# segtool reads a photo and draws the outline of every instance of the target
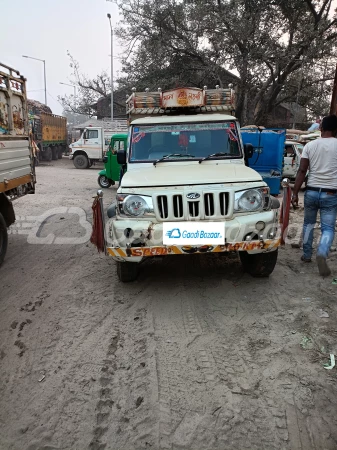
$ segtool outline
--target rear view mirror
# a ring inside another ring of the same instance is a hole
[[[252,144],[249,143],[244,145],[244,151],[246,159],[248,159],[252,157],[254,152],[254,149]]]
[[[119,165],[125,165],[126,163],[126,151],[123,149],[119,149],[117,152],[117,161]]]

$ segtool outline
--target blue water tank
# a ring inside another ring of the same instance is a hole
[[[264,129],[252,128],[242,128],[241,131],[242,139],[244,144],[252,144],[254,148],[254,152],[252,158],[249,159],[249,167],[257,171],[270,188],[271,195],[278,195],[280,192],[281,181],[282,177],[284,153],[286,136],[286,130],[282,129],[262,128]]]

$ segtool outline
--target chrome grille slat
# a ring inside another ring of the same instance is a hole
[[[206,193],[205,192],[204,197],[205,216],[206,217],[210,217],[214,216],[215,212],[214,203],[214,194],[212,193]]]
[[[167,219],[169,215],[168,212],[168,205],[167,196],[165,195],[160,195],[162,196],[158,196],[157,201],[158,208],[159,210],[159,214],[161,219]]]
[[[174,195],[172,200],[173,202],[173,214],[175,218],[182,218],[183,216],[183,204],[182,195]]]
[[[198,201],[190,201],[192,202],[188,202],[188,213],[189,217],[194,218],[195,218],[199,217],[200,207],[200,202]]]

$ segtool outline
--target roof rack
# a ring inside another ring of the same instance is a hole
[[[133,87],[133,92],[126,102],[127,115],[154,115],[200,113],[215,113],[228,112],[234,115],[235,107],[235,98],[234,91],[231,87],[224,89],[217,86],[216,89],[208,89],[205,85],[204,89],[194,88],[178,88],[162,92],[160,87],[156,93],[148,90],[144,92],[137,92]]]

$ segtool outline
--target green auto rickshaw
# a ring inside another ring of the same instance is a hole
[[[107,152],[103,159],[105,165],[105,169],[99,172],[98,183],[101,188],[108,188],[116,183],[115,182],[120,180],[121,172],[121,167],[117,161],[117,151],[126,149],[128,135],[124,133],[114,134],[111,138],[110,144]]]

